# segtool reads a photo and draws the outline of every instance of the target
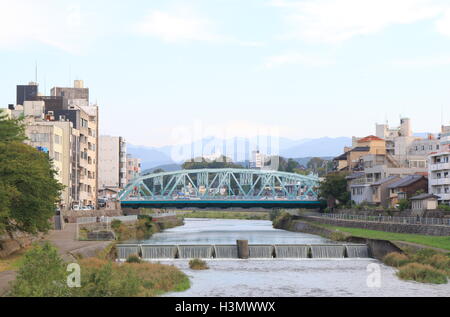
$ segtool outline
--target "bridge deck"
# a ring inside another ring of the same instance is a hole
[[[130,200],[132,201],[122,201],[121,204],[122,208],[201,208],[237,208],[255,208],[255,207],[268,209],[279,208],[299,208],[314,209],[327,207],[323,201],[282,200],[148,200],[136,201]]]

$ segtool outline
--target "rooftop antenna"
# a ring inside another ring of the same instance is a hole
[[[35,83],[39,82],[38,81],[38,67],[37,60],[35,60]]]

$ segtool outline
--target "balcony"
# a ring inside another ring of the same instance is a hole
[[[439,163],[435,164],[431,164],[430,166],[430,170],[433,171],[446,170],[450,170],[450,163]]]
[[[438,178],[431,178],[433,179],[429,179],[429,184],[433,186],[442,185],[450,185],[450,178],[442,178],[436,179]]]

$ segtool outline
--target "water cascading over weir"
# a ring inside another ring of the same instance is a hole
[[[135,255],[139,256],[145,261],[171,259],[191,259],[195,258],[208,259],[236,259],[240,258],[237,245],[140,245],[125,244],[117,246],[118,261],[126,261],[130,255]],[[287,245],[248,245],[248,257],[252,259],[266,259],[270,258],[287,259],[306,259],[310,258],[314,259],[367,258],[371,255],[368,246],[363,244],[340,244],[318,245],[300,245],[291,244]]]

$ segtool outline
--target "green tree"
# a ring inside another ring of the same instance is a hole
[[[164,169],[158,168],[156,169],[153,171],[152,170],[152,174],[164,173],[166,171]]]
[[[347,183],[346,174],[342,173],[335,173],[333,174],[328,174],[323,182],[321,182],[319,190],[320,192],[320,196],[328,201],[328,205],[332,208],[335,207],[335,201],[337,200],[339,204],[346,205],[350,200],[350,194],[347,190]]]
[[[0,108],[0,142],[9,142],[18,141],[20,142],[26,139],[24,131],[24,127],[21,119],[8,119],[8,117]]]
[[[52,168],[52,163],[47,154],[40,152],[32,147],[20,142],[24,140],[23,129],[17,120],[9,120],[2,116],[0,123],[0,159],[0,233],[19,231],[34,233],[46,231],[50,228],[49,218],[54,215],[56,203],[60,200],[60,192],[63,187],[54,178],[56,171]]]
[[[56,248],[48,243],[41,245],[36,245],[24,255],[24,259],[17,276],[16,280],[14,281],[10,295],[17,297],[58,297],[70,295],[70,290],[67,285],[67,274],[65,265],[60,257]]]

